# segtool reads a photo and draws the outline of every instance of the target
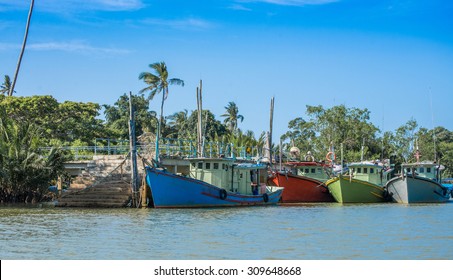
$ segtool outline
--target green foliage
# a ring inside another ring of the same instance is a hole
[[[130,118],[129,97],[127,94],[123,94],[115,103],[113,106],[107,105],[103,105],[105,109],[104,114],[105,114],[106,122],[105,126],[110,135],[114,138],[129,139],[129,122]],[[155,133],[157,128],[157,122],[156,113],[153,111],[148,111],[149,107],[149,103],[142,93],[138,95],[132,95],[132,103],[135,113],[135,125],[136,135],[140,135],[146,132],[150,132]]]
[[[177,85],[184,86],[184,81],[178,78],[173,78],[169,79],[168,76],[169,74],[165,62],[161,62],[148,65],[153,71],[155,73],[147,72],[143,72],[139,74],[139,79],[144,81],[148,86],[139,91],[140,93],[149,92],[149,100],[152,100],[157,93],[162,92],[162,100],[161,104],[160,117],[158,123],[158,135],[162,134],[163,125],[164,121],[163,112],[164,103],[167,98],[169,93],[168,86],[171,85]]]
[[[208,110],[202,110],[202,116],[204,135],[207,141],[215,141],[220,137],[224,136],[227,132],[226,128],[220,121],[216,120],[214,114]],[[187,121],[186,131],[181,133],[182,136],[186,135],[189,139],[196,140],[197,134],[198,110],[194,110],[191,114]]]
[[[42,135],[43,145],[46,146],[53,142],[58,142],[67,145],[78,139],[92,144],[95,138],[106,134],[101,120],[96,118],[99,116],[100,105],[90,102],[86,103],[67,101],[60,103],[51,96],[42,96],[20,97],[10,96],[12,97],[4,97],[0,99],[0,108],[4,109],[8,118],[18,122],[30,123],[40,128]]]
[[[238,129],[238,121],[239,121],[243,122],[244,118],[243,116],[239,114],[239,110],[235,102],[229,102],[227,106],[225,107],[226,111],[225,113],[220,116],[225,118],[223,123],[228,126],[229,131],[234,132]]]
[[[346,159],[353,160],[360,160],[362,142],[371,143],[375,146],[375,135],[378,130],[373,124],[369,122],[370,117],[370,113],[367,109],[347,108],[343,105],[336,106],[329,109],[325,109],[321,106],[311,106],[307,105],[306,113],[309,119],[305,120],[299,117],[289,122],[290,131],[283,135],[283,139],[288,139],[296,146],[300,147],[302,153],[310,151],[318,159],[323,159],[332,146],[338,150],[343,143]],[[367,149],[367,155],[372,152]]]
[[[38,127],[32,123],[20,122],[13,119],[9,119],[4,109],[0,108],[0,180],[0,200],[3,202],[29,202],[43,199],[52,181],[57,179],[57,176],[63,173],[63,165],[64,159],[62,153],[56,149],[45,151],[39,149],[41,142],[42,133]]]

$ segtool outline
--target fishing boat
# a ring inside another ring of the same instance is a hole
[[[452,193],[452,188],[447,185],[441,185],[440,174],[444,168],[443,166],[431,161],[424,161],[422,162],[401,164],[401,174],[387,182],[386,188],[393,201],[406,204],[413,203],[436,203],[445,202],[449,200]]]
[[[284,188],[281,201],[283,203],[319,202],[335,202],[325,183],[331,177],[332,171],[332,165],[324,162],[316,162],[312,156],[310,161],[304,161],[298,162],[294,161],[285,163],[285,168],[279,171],[274,171],[269,179],[270,183]]]
[[[336,201],[340,203],[372,203],[385,202],[389,200],[388,193],[384,187],[386,183],[389,179],[393,170],[387,165],[378,161],[371,162],[367,161],[363,162],[352,163],[348,165],[349,170],[345,175],[341,174],[327,181],[326,184],[330,192]]]
[[[215,207],[254,206],[272,205],[277,203],[281,198],[283,187],[266,186],[267,174],[267,165],[260,163],[237,163],[234,159],[222,158],[189,158],[190,166],[190,172],[188,176],[174,174],[154,164],[146,167],[146,179],[151,191],[153,202],[155,208],[182,208]]]

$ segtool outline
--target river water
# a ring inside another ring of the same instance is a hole
[[[100,260],[169,260],[231,260],[238,259],[253,260],[257,259],[302,260],[358,260],[408,260],[453,259],[453,201],[442,204],[403,205],[399,204],[360,204],[342,205],[334,203],[316,204],[300,204],[296,206],[283,206],[236,208],[190,209],[94,209],[0,206],[0,259],[29,260],[41,259]]]

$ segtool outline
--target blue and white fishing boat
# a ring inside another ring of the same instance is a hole
[[[449,201],[453,189],[441,184],[440,174],[444,167],[435,162],[425,161],[422,162],[402,164],[401,169],[401,174],[387,182],[386,187],[389,194],[395,202],[408,204],[411,203],[437,203]]]
[[[249,206],[268,205],[276,204],[280,200],[283,188],[266,185],[267,179],[267,166],[260,163],[236,163],[233,159],[221,158],[193,158],[188,160],[190,161],[190,172],[189,176],[185,176],[174,174],[161,167],[155,166],[146,166],[146,179],[151,191],[153,202],[155,208],[182,208],[215,207]]]

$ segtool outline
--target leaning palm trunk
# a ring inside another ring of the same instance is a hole
[[[21,63],[21,62],[25,48],[28,36],[28,32],[34,4],[34,0],[31,0],[31,2],[28,16],[27,21],[26,28],[25,32],[24,39],[19,57],[18,63],[16,69],[12,84],[8,95],[11,96],[12,96],[14,91],[15,85],[19,71]]]

